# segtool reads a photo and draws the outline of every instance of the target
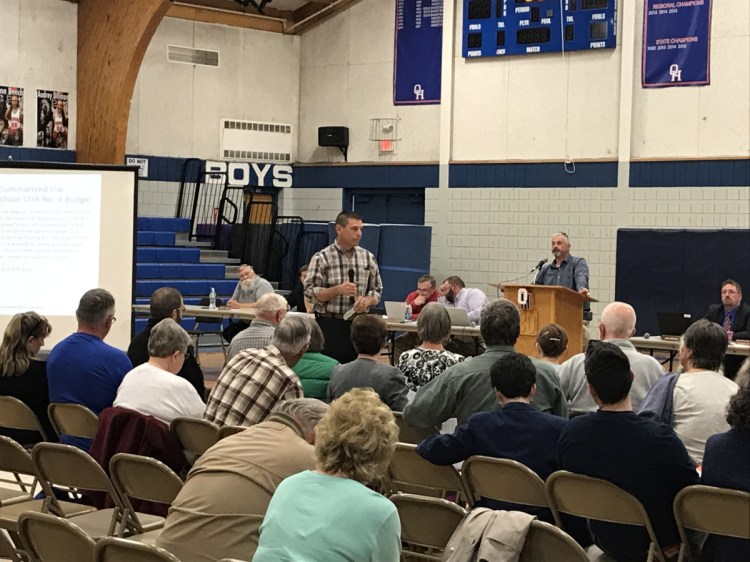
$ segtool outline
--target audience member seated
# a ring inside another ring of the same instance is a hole
[[[77,332],[69,336],[57,344],[50,353],[47,363],[50,402],[73,403],[84,405],[98,415],[105,408],[112,406],[118,388],[126,373],[132,369],[131,361],[124,352],[103,342],[115,321],[115,300],[111,293],[99,288],[87,291],[81,298],[76,313],[78,325]],[[88,451],[92,440],[67,436],[63,436],[61,442],[71,444]]]
[[[262,295],[274,292],[273,286],[266,280],[256,274],[252,266],[247,264],[243,264],[238,267],[238,272],[239,280],[231,297],[227,302],[227,307],[231,309],[250,308],[255,308],[257,302]],[[223,334],[226,341],[231,342],[235,335],[248,327],[249,324],[243,320],[239,320],[235,322],[230,320],[230,324],[223,330]]]
[[[740,368],[735,379],[735,383],[740,387],[750,382],[750,357],[745,359]]]
[[[0,395],[14,397],[20,400],[34,412],[42,425],[49,439],[56,440],[56,434],[48,418],[47,409],[49,403],[46,362],[34,359],[43,345],[45,338],[51,333],[51,327],[46,318],[34,312],[27,312],[14,315],[5,330],[0,348]],[[24,445],[31,445],[43,439],[38,432],[0,428],[0,434],[11,438]]]
[[[609,481],[636,497],[643,505],[648,514],[660,545],[671,555],[676,552],[680,540],[672,510],[673,498],[683,487],[698,483],[698,474],[683,444],[669,427],[633,414],[630,396],[630,388],[634,377],[627,357],[621,348],[612,343],[600,342],[591,347],[585,359],[584,366],[592,397],[599,407],[597,412],[572,419],[562,431],[558,444],[558,461],[561,469]],[[645,561],[650,541],[644,528],[600,522],[590,520],[590,527],[595,543],[610,557],[618,562]]]
[[[702,482],[707,485],[740,490],[750,492],[750,382],[744,382],[737,392],[730,400],[726,418],[731,428],[728,432],[711,436],[707,441],[702,468]],[[750,540],[746,540],[716,536],[712,538],[716,559],[722,562],[746,562],[750,551]]]
[[[220,426],[228,425],[249,426],[265,420],[277,404],[285,400],[302,397],[303,393],[299,377],[291,370],[307,350],[310,338],[310,327],[305,318],[298,316],[291,316],[285,318],[278,326],[269,345],[262,349],[253,349],[242,351],[227,363],[210,393],[204,418]]]
[[[639,414],[670,425],[681,439],[693,460],[698,466],[702,463],[704,449],[709,436],[730,430],[725,418],[726,409],[730,398],[737,392],[738,386],[719,372],[728,344],[727,336],[722,327],[705,319],[701,319],[692,324],[683,335],[679,351],[679,359],[684,372],[662,377],[653,387],[640,406]]]
[[[276,328],[286,315],[288,308],[287,300],[282,296],[275,293],[268,293],[261,296],[256,303],[255,316],[248,327],[234,336],[230,343],[227,358],[229,360],[242,350],[249,349],[258,349],[266,347],[270,342]]]
[[[449,307],[463,308],[467,310],[468,318],[471,325],[477,325],[480,321],[481,310],[488,304],[488,299],[484,292],[477,288],[466,288],[464,281],[459,276],[452,276],[445,279],[440,285],[438,302]],[[482,354],[482,349],[478,350],[474,339],[468,336],[453,336],[448,344],[446,344],[446,348],[466,357]]]
[[[310,313],[313,311],[311,302],[304,298],[304,285],[306,277],[307,277],[308,265],[303,265],[299,270],[299,283],[295,285],[295,286],[287,297],[287,301],[291,311],[292,310],[300,312],[306,312]]]
[[[631,305],[621,302],[613,302],[606,306],[601,313],[601,319],[598,327],[600,339],[617,346],[624,352],[629,361],[634,377],[630,392],[631,403],[636,412],[651,387],[664,373],[662,366],[655,358],[639,352],[628,339],[635,334],[636,320],[636,313]],[[584,370],[585,353],[580,353],[570,358],[562,364],[559,372],[562,388],[568,402],[571,417],[596,411],[597,407],[589,392]]]
[[[408,294],[405,301],[411,308],[412,316],[412,320],[417,320],[423,309],[427,304],[437,302],[439,294],[436,289],[436,281],[434,277],[430,275],[423,275],[417,279],[417,289]],[[410,332],[406,332],[396,338],[393,343],[394,347],[393,352],[395,360],[398,360],[402,354],[418,345],[420,341],[420,337],[418,333]]]
[[[497,398],[490,379],[490,368],[503,356],[515,352],[514,345],[520,334],[520,313],[513,303],[504,299],[498,299],[484,307],[481,314],[480,327],[481,334],[487,346],[486,353],[450,367],[441,375],[420,388],[412,401],[404,410],[404,419],[410,425],[423,428],[439,426],[450,418],[456,418],[459,424],[465,423],[473,413],[497,409]],[[567,408],[557,375],[549,364],[532,358],[536,371],[537,392],[531,404],[538,410],[567,418]]]
[[[176,376],[183,366],[191,339],[188,333],[172,319],[168,318],[156,324],[151,331],[148,343],[149,361],[138,366],[125,375],[112,405],[137,411],[143,414],[153,416],[168,425],[175,417],[185,417],[202,418],[205,409],[205,405],[188,381]]]
[[[170,318],[179,323],[182,319],[184,308],[182,296],[178,290],[171,287],[161,287],[153,292],[150,299],[150,314],[146,328],[131,341],[127,354],[135,368],[149,360],[148,343],[151,331],[156,324],[166,318]],[[189,345],[182,368],[176,375],[188,381],[195,389],[202,401],[205,401],[205,394],[204,375],[194,355],[193,345]]]
[[[405,377],[408,390],[415,392],[422,386],[441,374],[448,368],[464,360],[463,356],[445,350],[443,346],[450,336],[451,323],[449,315],[443,306],[435,303],[430,303],[424,306],[417,322],[417,335],[422,342],[420,346],[405,352],[400,357],[398,367]]]
[[[743,301],[742,287],[738,282],[732,279],[726,279],[721,286],[721,305],[710,305],[704,318],[716,323],[725,330],[729,341],[744,340],[750,340],[750,306]],[[742,357],[734,355],[726,355],[724,366],[724,375],[730,379],[734,379],[742,362]]]
[[[559,373],[561,361],[568,348],[568,337],[567,333],[563,327],[553,322],[542,327],[539,331],[536,338],[535,347],[537,355],[541,360],[550,364],[555,371]]]
[[[417,453],[432,463],[439,465],[448,465],[463,461],[473,455],[481,455],[515,460],[529,467],[544,480],[557,469],[556,444],[561,431],[567,423],[563,418],[538,411],[530,405],[536,391],[536,369],[529,358],[519,353],[508,353],[496,361],[489,370],[497,401],[502,405],[501,409],[474,414],[452,434],[433,435],[417,446]],[[519,509],[539,515],[542,510],[482,499],[477,506],[499,509]]]
[[[328,387],[327,397],[329,401],[334,400],[354,388],[373,388],[383,402],[395,411],[402,411],[407,402],[407,390],[404,376],[398,368],[378,362],[381,351],[385,344],[387,335],[386,323],[381,316],[363,314],[356,317],[351,325],[350,338],[358,355],[354,361],[333,367]]]
[[[315,448],[318,470],[301,472],[282,481],[272,498],[260,530],[260,540],[253,562],[289,562],[303,560],[314,560],[330,562],[361,561],[396,562],[400,559],[400,520],[394,504],[366,486],[383,475],[391,459],[398,436],[398,429],[392,413],[371,390],[355,389],[335,401],[317,426]]]
[[[311,332],[310,342],[307,351],[292,369],[300,380],[305,397],[326,400],[328,384],[331,376],[332,369],[339,364],[337,360],[322,354],[326,342],[322,331],[312,315],[305,318],[310,326]]]
[[[329,407],[324,403],[316,399],[301,398],[280,402],[267,419],[240,433],[225,438],[200,456],[188,474],[185,484],[171,506],[163,531],[157,540],[157,545],[177,555],[182,562],[213,562],[222,558],[252,559],[257,547],[260,526],[274,492],[283,479],[302,471],[315,469],[315,427]]]

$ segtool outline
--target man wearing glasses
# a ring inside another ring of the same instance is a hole
[[[161,287],[153,292],[150,299],[150,314],[146,328],[133,339],[128,348],[127,354],[134,368],[149,361],[148,342],[153,327],[163,319],[170,318],[179,323],[182,319],[184,308],[182,295],[178,290],[170,287]],[[204,375],[194,355],[193,345],[190,345],[185,356],[185,361],[177,376],[185,379],[194,387],[201,400],[205,402],[205,396]]]
[[[558,232],[553,235],[551,243],[551,251],[555,259],[540,269],[533,283],[540,285],[554,285],[566,287],[578,292],[585,296],[589,297],[589,271],[585,258],[570,255],[571,244],[568,235],[564,232]],[[585,301],[583,311],[583,320],[588,323],[592,318],[589,303]]]

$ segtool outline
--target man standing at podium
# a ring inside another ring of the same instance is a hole
[[[568,235],[564,232],[558,232],[553,235],[551,243],[551,251],[555,258],[552,262],[541,268],[536,277],[534,283],[548,286],[555,285],[569,288],[587,297],[589,296],[589,271],[585,258],[570,255],[571,246]],[[583,311],[583,320],[587,322],[593,319],[589,303],[585,301]]]

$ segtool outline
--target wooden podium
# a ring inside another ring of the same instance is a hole
[[[596,302],[596,300],[567,288],[558,286],[504,284],[503,289],[505,298],[515,303],[519,309],[521,318],[520,335],[515,347],[519,352],[532,356],[536,356],[534,345],[540,328],[549,323],[556,323],[560,325],[566,330],[568,337],[568,350],[562,358],[566,359],[581,352],[582,348],[583,313],[583,302]],[[522,289],[528,293],[528,305],[522,305],[519,301],[519,293]]]

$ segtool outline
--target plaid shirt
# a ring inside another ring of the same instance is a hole
[[[338,295],[326,302],[317,301],[316,294],[320,289],[332,287],[349,281],[348,273],[350,269],[354,271],[354,281],[357,286],[357,296],[374,296],[376,304],[380,301],[383,286],[377,263],[372,253],[358,246],[346,252],[335,242],[317,253],[311,259],[305,285],[305,296],[314,303],[314,312],[341,314],[353,306],[353,297]]]
[[[263,349],[246,350],[239,353],[227,363],[209,396],[204,418],[221,426],[228,425],[250,426],[265,420],[278,402],[290,399],[304,397],[301,384],[297,376],[287,365],[279,350],[274,345],[270,344]]]
[[[248,349],[257,349],[266,347],[270,343],[276,328],[272,323],[266,320],[256,318],[251,322],[249,327],[237,334],[231,341],[227,356],[227,360],[231,359],[241,351]]]

